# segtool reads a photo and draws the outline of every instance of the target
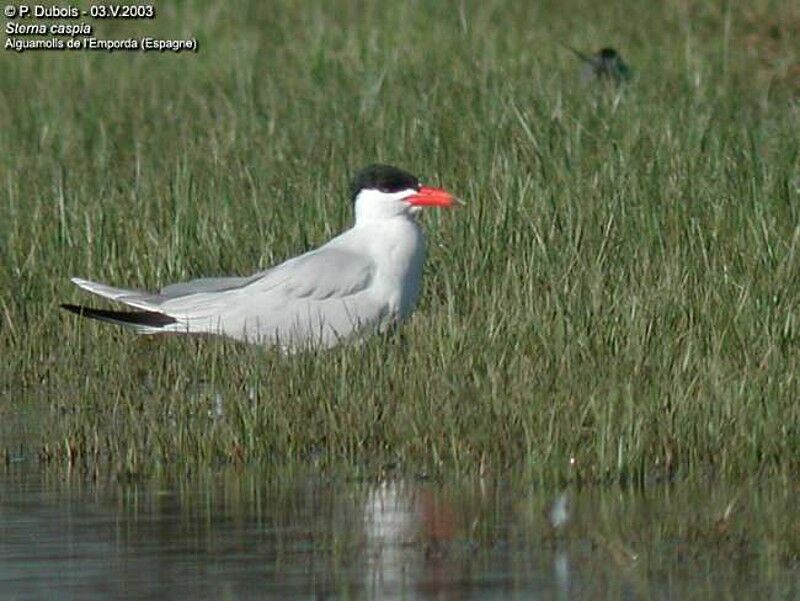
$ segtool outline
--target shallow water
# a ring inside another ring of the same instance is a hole
[[[509,483],[474,482],[439,484],[427,481],[355,482],[311,476],[280,477],[252,471],[227,471],[167,478],[145,485],[132,485],[20,460],[0,469],[0,598],[107,598],[111,596],[194,596],[206,598],[288,597],[493,598],[617,598],[764,597],[797,598],[800,593],[798,558],[800,527],[795,509],[797,489],[789,485],[696,488],[676,486],[638,492],[613,489],[547,493]]]

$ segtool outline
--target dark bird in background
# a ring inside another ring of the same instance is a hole
[[[593,55],[588,55],[573,48],[565,45],[565,47],[574,53],[583,61],[584,65],[582,70],[581,77],[584,81],[603,81],[612,82],[618,85],[630,80],[632,73],[630,68],[623,60],[620,54],[614,48],[608,47],[603,48]]]

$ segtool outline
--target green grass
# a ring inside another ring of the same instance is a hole
[[[551,2],[535,8],[498,2],[361,4],[341,3],[243,3],[235,10],[188,2],[164,9],[153,23],[97,23],[101,35],[196,35],[202,47],[198,55],[3,53],[0,58],[0,313],[0,403],[6,413],[37,407],[45,417],[39,446],[45,459],[109,460],[123,472],[138,474],[175,465],[257,462],[275,466],[299,463],[372,474],[393,465],[404,471],[435,473],[503,473],[517,469],[538,479],[606,481],[701,475],[789,474],[800,468],[800,208],[800,86],[794,37],[800,14],[791,2],[754,2],[728,9],[701,2],[641,3]],[[146,289],[201,275],[247,274],[321,243],[350,224],[347,179],[358,166],[378,160],[397,164],[457,193],[468,203],[462,211],[424,215],[429,244],[423,296],[416,313],[398,334],[320,354],[288,357],[215,339],[139,338],[126,331],[75,319],[57,309],[58,302],[89,302],[67,279],[75,275]],[[580,86],[577,61],[557,41],[592,50],[611,43],[635,69],[636,80],[621,92]]]

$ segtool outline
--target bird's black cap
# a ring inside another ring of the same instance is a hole
[[[611,60],[619,58],[619,54],[614,48],[610,47],[603,47],[597,54],[599,58],[606,60]]]
[[[383,192],[391,193],[409,189],[419,189],[420,183],[417,177],[403,170],[393,166],[384,164],[372,164],[361,169],[355,176],[350,184],[351,200],[355,201],[356,197],[361,190],[374,189]]]

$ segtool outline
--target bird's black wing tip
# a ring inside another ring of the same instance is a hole
[[[134,311],[130,312],[120,311],[105,310],[71,304],[65,302],[59,306],[65,310],[80,316],[123,325],[151,328],[161,328],[178,322],[171,316],[165,314],[153,311]]]
[[[80,306],[66,303],[60,304],[60,308],[65,310],[79,315],[83,314],[84,308]]]

